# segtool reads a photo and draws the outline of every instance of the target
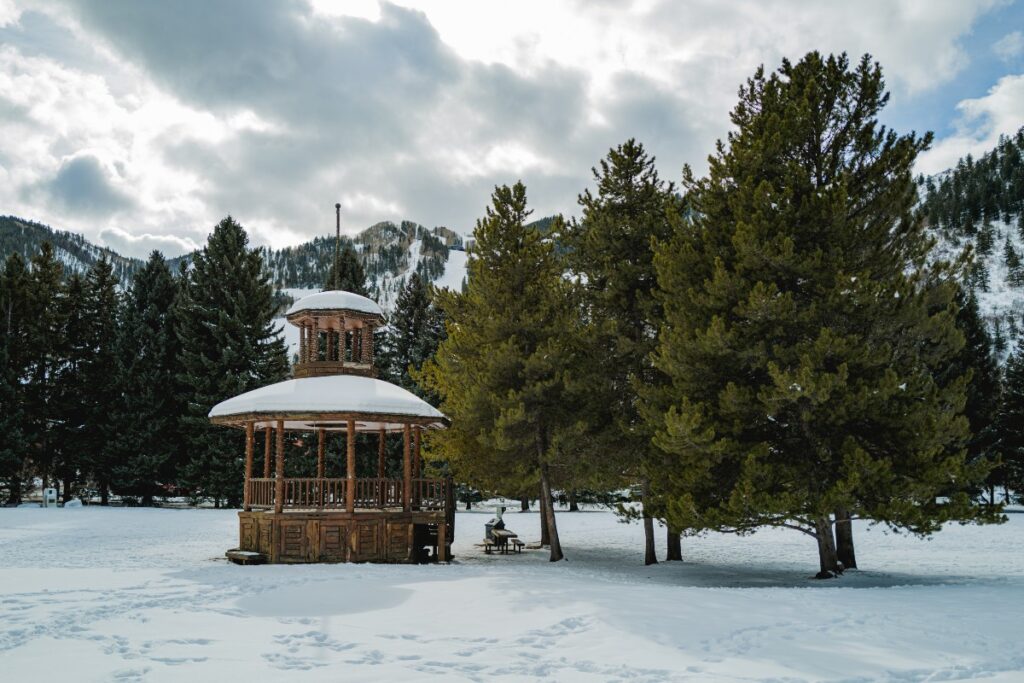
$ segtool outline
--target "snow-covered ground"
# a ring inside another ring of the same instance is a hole
[[[454,563],[448,566],[336,565],[239,567],[222,559],[238,535],[234,511],[75,508],[0,510],[0,680],[153,681],[526,680],[579,681],[843,681],[1024,680],[1024,653],[1019,636],[1024,592],[1024,515],[1015,513],[1003,527],[950,527],[928,542],[857,527],[858,556],[864,569],[833,581],[810,581],[817,560],[812,541],[791,531],[767,531],[743,538],[716,535],[684,541],[685,562],[643,567],[641,530],[605,512],[559,513],[558,519],[569,562],[551,565],[542,551],[488,557],[474,547],[491,510],[458,514]],[[538,537],[538,515],[508,512],[507,525],[529,541]]]

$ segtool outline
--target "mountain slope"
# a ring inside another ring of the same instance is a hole
[[[399,223],[382,222],[365,229],[354,237],[342,237],[343,243],[352,246],[359,256],[367,276],[367,285],[372,297],[386,309],[390,308],[409,275],[417,271],[425,278],[442,286],[459,288],[464,280],[466,259],[462,236],[446,227],[427,228],[410,220]],[[108,248],[95,245],[78,234],[54,229],[36,222],[11,216],[0,216],[0,258],[5,259],[11,252],[19,252],[27,261],[47,241],[53,245],[66,273],[87,271],[103,254],[112,262],[117,276],[125,286],[143,265],[141,260],[122,256]],[[263,248],[263,255],[276,285],[292,296],[322,289],[334,256],[335,241],[333,236],[322,236],[305,243],[277,250]],[[191,257],[186,255],[169,260],[173,270]],[[281,303],[289,303],[286,296]]]
[[[938,254],[949,259],[955,258],[966,249],[973,251],[973,262],[964,275],[966,285],[975,290],[981,312],[988,322],[1001,360],[1016,346],[1024,330],[1021,325],[1024,314],[1024,181],[1024,127],[1013,136],[1002,138],[996,148],[976,159],[970,156],[961,159],[956,167],[938,175],[919,179],[922,201],[930,229],[938,241]]]
[[[112,264],[115,275],[124,284],[128,284],[144,263],[140,260],[122,256],[107,248],[94,245],[79,234],[60,230],[55,230],[46,225],[12,216],[0,216],[0,257],[5,259],[12,253],[17,252],[27,261],[38,252],[43,242],[49,241],[53,245],[57,259],[62,263],[66,274],[74,272],[84,273],[105,254]]]

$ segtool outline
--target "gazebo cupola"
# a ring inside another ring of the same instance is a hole
[[[297,378],[344,374],[374,376],[374,332],[385,323],[383,313],[377,302],[358,294],[337,290],[328,290],[305,297],[296,302],[286,313],[286,320],[300,329],[298,360],[293,367],[293,375]]]

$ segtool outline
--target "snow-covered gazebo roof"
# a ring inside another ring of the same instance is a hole
[[[400,431],[408,423],[430,428],[444,428],[448,420],[441,412],[410,392],[396,385],[371,377],[346,374],[296,378],[256,389],[224,401],[214,406],[208,415],[215,424],[242,426],[252,420],[256,427],[272,426],[278,420],[284,420],[285,430],[310,431],[320,428],[338,431],[346,430],[346,420],[354,419],[357,432]]]
[[[304,312],[333,311],[349,311],[367,314],[373,316],[384,317],[383,311],[377,303],[367,297],[351,292],[339,290],[329,290],[312,294],[304,297],[295,302],[286,313],[286,317],[290,319],[297,314]]]

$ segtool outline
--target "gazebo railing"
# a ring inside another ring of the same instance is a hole
[[[284,488],[283,509],[344,509],[346,505],[347,478],[315,478],[284,478]],[[376,509],[399,508],[403,507],[403,483],[402,479],[356,478],[355,483],[355,509]],[[448,482],[444,479],[420,479],[412,479],[411,504],[414,509],[427,510],[444,510],[448,494]],[[275,505],[276,480],[272,478],[254,478],[249,480],[249,503],[253,509],[273,509]]]

